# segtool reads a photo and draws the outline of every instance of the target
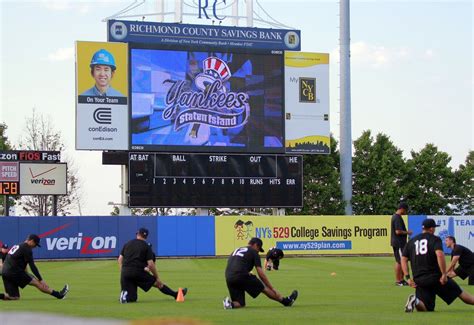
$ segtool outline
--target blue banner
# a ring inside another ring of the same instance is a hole
[[[34,249],[34,258],[39,259],[69,259],[92,258],[109,258],[118,256],[124,244],[135,237],[137,229],[144,227],[149,229],[150,233],[147,239],[157,256],[215,256],[214,217],[210,216],[177,217],[145,216],[137,217],[129,216],[95,216],[93,217],[8,217],[0,218],[0,245],[4,243],[10,246],[23,242],[28,235],[33,233],[39,235],[41,247]]]
[[[146,22],[109,20],[107,32],[109,42],[123,42],[154,43],[166,45],[197,46],[204,46],[234,48],[262,49],[277,50],[287,50],[300,51],[301,47],[300,36],[300,30],[268,29],[260,28],[235,27],[168,23]]]

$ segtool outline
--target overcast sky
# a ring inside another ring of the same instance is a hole
[[[433,143],[452,157],[451,167],[456,168],[462,163],[473,148],[473,46],[473,1],[351,1],[352,137],[356,140],[364,130],[371,130],[374,135],[380,132],[387,134],[408,159],[411,150],[419,151],[426,143]],[[90,41],[106,41],[106,24],[102,20],[139,1],[16,1],[0,0],[1,57],[0,120],[8,125],[7,134],[13,144],[17,144],[25,125],[25,118],[31,115],[33,107],[52,120],[56,129],[60,131],[68,149],[66,154],[72,157],[79,169],[83,194],[82,214],[87,215],[108,215],[112,208],[107,202],[120,202],[120,166],[101,166],[101,152],[75,151],[75,85],[74,44],[75,40]],[[331,120],[331,132],[339,138],[338,42],[339,10],[338,1],[289,1],[259,0],[266,13],[255,4],[256,14],[268,20],[267,12],[274,19],[284,24],[301,30],[302,51],[330,52]],[[152,1],[147,0],[145,4],[128,13],[154,13]],[[197,16],[197,10],[192,6],[199,0],[186,0],[185,12]],[[208,24],[211,22],[186,16],[183,22]],[[173,1],[166,1],[166,11],[173,11]],[[230,25],[230,19],[225,19],[223,25]],[[259,28],[270,26],[256,23]],[[172,22],[173,17],[169,16],[165,21]]]

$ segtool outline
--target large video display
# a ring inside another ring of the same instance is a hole
[[[136,44],[130,44],[131,95],[130,146],[131,150],[162,151],[273,153],[283,153],[285,149],[284,128],[284,83],[283,77],[284,63],[282,51],[245,53],[206,50],[169,49],[143,48]]]

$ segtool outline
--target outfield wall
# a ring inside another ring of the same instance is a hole
[[[144,217],[126,216],[91,216],[87,217],[0,217],[0,244],[5,243],[12,245],[23,241],[29,233],[37,233],[41,238],[41,248],[35,249],[35,257],[40,259],[95,258],[108,258],[118,256],[124,243],[135,237],[136,230],[141,226],[151,230],[148,240],[159,257],[202,256],[217,256],[228,255],[237,247],[245,245],[251,237],[259,237],[263,239],[265,249],[276,246],[284,250],[285,254],[312,255],[391,254],[390,239],[390,216],[204,216],[148,216]],[[430,216],[439,223],[438,233],[443,239],[449,234],[456,236],[457,242],[474,251],[474,216]],[[415,235],[421,231],[421,223],[427,216],[404,216],[409,229],[413,230]]]

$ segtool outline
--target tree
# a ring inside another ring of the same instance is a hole
[[[410,207],[411,214],[419,214],[436,215],[451,214],[453,211],[450,205],[455,192],[455,182],[454,174],[448,164],[452,158],[446,153],[441,151],[433,144],[428,144],[418,152],[411,151],[412,158],[407,161],[407,172],[404,178],[403,184],[405,195]]]
[[[10,143],[6,134],[6,129],[7,131],[8,127],[5,123],[0,123],[0,151],[6,151],[11,150],[13,149]],[[5,201],[7,197],[7,196],[3,195],[1,196],[0,197],[0,214],[4,214]],[[14,205],[14,201],[13,199],[9,199],[10,205]]]
[[[337,147],[337,142],[331,135],[331,153],[328,155],[305,155],[303,159],[303,171],[304,177],[303,184],[303,201],[304,205],[302,209],[287,209],[287,214],[334,215],[344,214],[344,203],[342,199],[342,194],[340,186],[340,177],[339,154]]]
[[[379,215],[391,214],[396,207],[402,196],[401,180],[405,172],[405,163],[402,155],[402,151],[393,144],[389,137],[381,133],[376,135],[375,142],[370,131],[365,131],[354,143],[355,150],[353,162],[353,194],[352,201],[353,209],[355,214]]]
[[[19,146],[22,150],[53,151],[60,151],[62,155],[63,161],[66,161],[68,165],[67,172],[67,180],[68,194],[59,196],[58,195],[57,206],[58,215],[70,215],[73,208],[77,208],[80,203],[80,190],[79,181],[76,168],[72,159],[65,156],[64,151],[65,147],[60,132],[55,130],[50,118],[46,118],[43,114],[38,114],[33,108],[32,116],[26,119],[24,136],[21,138]],[[19,204],[29,215],[45,216],[52,215],[53,209],[53,197],[44,195],[21,196]]]
[[[470,151],[466,158],[465,165],[460,165],[458,169],[454,174],[455,190],[455,195],[453,199],[453,213],[463,215],[467,214],[469,215],[474,214],[474,151]]]

